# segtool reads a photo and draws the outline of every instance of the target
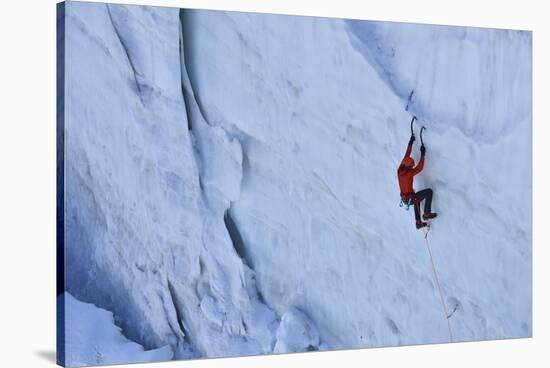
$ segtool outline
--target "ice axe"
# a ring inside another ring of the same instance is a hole
[[[411,128],[411,135],[414,135],[413,124],[416,119],[417,121],[417,117],[415,116],[413,116],[411,122],[410,126]]]

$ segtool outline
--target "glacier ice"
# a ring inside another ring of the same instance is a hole
[[[531,336],[531,35],[527,32],[350,21],[331,19],[89,3],[68,1],[65,14],[65,230],[67,291],[78,299],[112,312],[125,337],[150,350],[169,346],[175,359],[441,342],[448,341],[447,322],[442,314],[421,233],[415,231],[411,214],[400,209],[395,171],[406,146],[411,113],[426,124],[427,163],[416,183],[417,189],[427,186],[434,188],[434,209],[440,213],[429,236],[447,304],[460,306],[451,321],[456,341]],[[409,112],[403,110],[413,89]]]
[[[411,214],[400,210],[395,172],[408,140],[411,112],[426,125],[427,160],[424,172],[416,179],[416,188],[433,187],[435,211],[441,212],[430,234],[435,260],[449,306],[462,305],[461,313],[453,316],[452,325],[457,341],[531,335],[531,149],[530,32],[436,27],[420,25],[395,25],[396,34],[383,31],[395,23],[375,28],[380,48],[394,48],[395,56],[373,60],[365,50],[373,50],[373,44],[358,45],[357,30],[344,20],[198,11],[185,11],[184,33],[190,34],[188,72],[207,120],[229,131],[240,131],[246,164],[239,198],[229,210],[239,230],[263,297],[280,316],[292,305],[306,312],[319,329],[322,341],[331,347],[360,347],[449,341],[446,319],[442,314],[422,237],[414,228]],[[480,126],[473,130],[456,106],[457,99],[478,118]],[[409,112],[405,111],[408,94],[414,86],[416,96]],[[414,45],[433,51],[414,53]],[[419,78],[407,85],[410,74]]]

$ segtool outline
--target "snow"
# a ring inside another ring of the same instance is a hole
[[[169,345],[154,350],[144,351],[143,347],[125,338],[118,327],[114,324],[113,315],[108,311],[98,308],[92,304],[84,303],[76,299],[68,293],[63,294],[66,310],[65,318],[67,345],[67,356],[68,366],[104,365],[109,364],[122,364],[130,362],[145,362],[169,360],[174,356]]]
[[[276,332],[277,341],[274,348],[274,353],[284,353],[310,351],[318,350],[320,341],[319,334],[315,326],[309,318],[302,312],[296,308],[289,308],[281,318],[281,322]]]
[[[463,341],[531,336],[531,34],[527,32],[223,12],[76,2],[66,2],[65,99],[65,230],[67,291],[80,300],[112,312],[125,337],[149,350],[170,348],[176,359],[447,342],[449,335],[422,233],[415,230],[412,213],[400,209],[396,170],[405,150],[413,113],[427,128],[424,136],[427,147],[426,168],[415,180],[415,188],[433,187],[436,218],[428,237],[448,310],[460,306],[450,320],[454,341]],[[89,351],[85,338],[72,345],[67,325],[67,364],[72,364],[72,351]],[[80,363],[95,364],[95,358],[87,354]],[[412,154],[418,159],[418,144]]]

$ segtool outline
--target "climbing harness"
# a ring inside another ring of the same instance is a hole
[[[403,199],[403,196],[400,200],[399,206],[403,208],[407,211],[409,210],[410,206],[414,206],[415,204],[415,199],[414,195],[411,195],[410,197]]]

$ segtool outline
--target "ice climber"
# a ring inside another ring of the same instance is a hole
[[[420,160],[416,166],[414,159],[410,156],[415,139],[414,133],[410,138],[405,155],[397,171],[398,178],[400,189],[401,200],[406,205],[413,205],[414,209],[417,229],[420,229],[428,225],[425,221],[436,217],[437,213],[431,212],[431,206],[433,195],[432,189],[428,188],[415,192],[413,188],[413,184],[414,176],[422,171],[424,164],[426,149],[423,143],[420,148],[421,156]],[[421,220],[420,211],[420,203],[425,199],[424,209],[424,213]]]

